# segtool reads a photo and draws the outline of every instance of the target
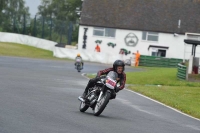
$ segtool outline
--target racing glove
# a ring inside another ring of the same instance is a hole
[[[121,89],[119,87],[115,87],[115,91],[116,93],[120,91]]]

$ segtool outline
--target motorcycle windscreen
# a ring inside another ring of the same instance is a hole
[[[116,72],[112,71],[111,71],[107,74],[106,85],[107,87],[111,89],[114,89],[117,83],[116,81],[117,81],[118,76]]]

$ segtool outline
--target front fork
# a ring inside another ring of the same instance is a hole
[[[102,89],[98,98],[97,102],[99,102],[100,101],[103,94],[104,93],[107,91],[105,84],[102,88]],[[111,91],[109,89],[108,91],[111,93]]]
[[[103,93],[103,91],[101,91],[99,96],[97,102],[99,102]]]
[[[100,94],[97,101],[98,103],[100,101],[105,89],[105,85],[104,84],[101,90]]]

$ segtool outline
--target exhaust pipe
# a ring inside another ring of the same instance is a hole
[[[79,101],[84,102],[86,101],[80,96],[78,98]]]

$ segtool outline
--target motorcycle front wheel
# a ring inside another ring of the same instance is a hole
[[[93,112],[95,116],[99,116],[103,111],[108,103],[110,99],[111,95],[109,92],[106,92],[105,94],[101,96],[100,101],[96,103],[95,107]]]
[[[90,107],[84,103],[86,102],[82,102],[81,101],[80,106],[79,108],[80,112],[84,112]]]

